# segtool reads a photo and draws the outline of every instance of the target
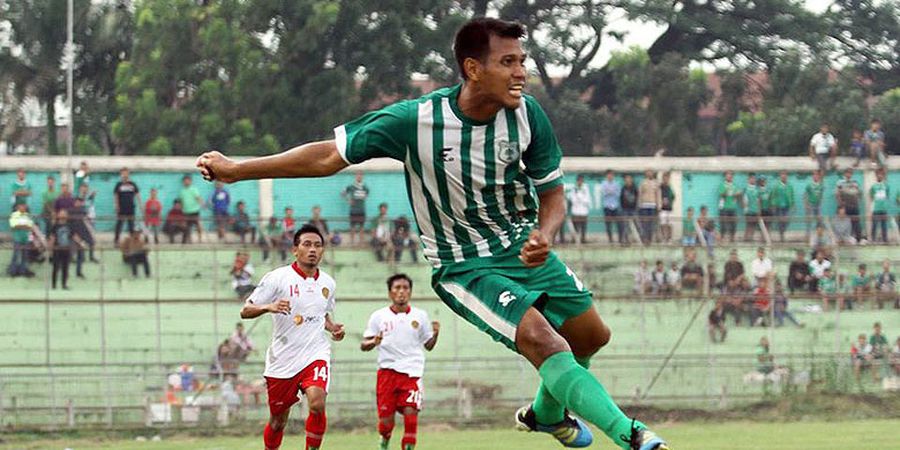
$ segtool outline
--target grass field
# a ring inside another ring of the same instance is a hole
[[[657,427],[658,432],[666,437],[674,450],[786,450],[805,449],[828,450],[898,449],[897,432],[899,421],[875,420],[869,421],[774,423],[739,422],[707,424],[699,423],[664,424]],[[257,449],[261,447],[261,438],[248,436],[216,438],[180,437],[165,438],[159,442],[140,442],[133,440],[101,440],[66,439],[23,441],[0,443],[0,449],[66,449],[175,450],[222,450]],[[556,450],[562,448],[547,436],[522,433],[511,430],[425,430],[420,431],[418,449],[423,450]],[[351,433],[338,431],[327,433],[323,449],[359,450],[377,448],[377,436],[373,433]],[[300,433],[285,436],[282,448],[302,448],[304,439]],[[599,438],[591,448],[613,449],[613,445],[605,437]],[[392,448],[399,448],[399,434],[393,443]]]

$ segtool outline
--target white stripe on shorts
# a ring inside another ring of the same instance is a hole
[[[444,283],[440,283],[442,288],[454,297],[466,308],[482,320],[492,328],[513,342],[515,343],[516,327],[507,322],[504,318],[496,314],[487,307],[474,295],[457,283]]]

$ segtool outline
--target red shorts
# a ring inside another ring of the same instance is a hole
[[[417,410],[421,410],[423,395],[421,379],[389,369],[379,369],[377,373],[377,384],[376,389],[378,413],[378,417],[392,417],[394,413],[406,407],[412,407]]]
[[[265,377],[266,381],[270,413],[274,416],[282,414],[299,400],[300,393],[312,386],[319,387],[327,393],[330,376],[330,364],[323,360],[316,360],[303,369],[293,377],[288,379]]]

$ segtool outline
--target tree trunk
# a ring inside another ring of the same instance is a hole
[[[45,99],[47,119],[46,123],[47,131],[47,148],[46,150],[48,155],[53,155],[57,154],[57,138],[55,116],[55,97],[50,97],[49,99]]]

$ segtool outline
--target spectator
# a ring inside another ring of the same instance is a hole
[[[80,161],[79,169],[75,172],[74,177],[73,192],[79,192],[81,188],[81,185],[90,185],[90,170],[86,161]]]
[[[90,250],[90,258],[92,262],[99,262],[94,256],[93,252],[95,241],[93,230],[88,220],[86,207],[83,199],[79,197],[75,199],[75,204],[70,210],[70,217],[69,221],[73,235],[79,238]],[[85,251],[83,247],[78,246],[76,256],[76,276],[79,278],[85,278],[83,271],[83,265],[85,258]]]
[[[56,214],[54,224],[48,236],[48,246],[52,252],[52,289],[56,289],[58,275],[61,275],[61,280],[62,289],[68,290],[68,276],[72,253],[74,247],[79,239],[72,232],[71,226],[68,222],[68,209],[60,209]]]
[[[760,191],[757,185],[757,179],[755,174],[751,173],[748,176],[748,183],[746,188],[744,189],[743,198],[745,218],[745,226],[744,241],[751,242],[754,238],[754,232],[759,229],[759,222],[761,218],[760,210]]]
[[[13,242],[13,250],[12,259],[7,272],[10,276],[15,277],[21,276],[32,277],[36,274],[28,269],[28,260],[27,255],[31,240],[31,236],[36,227],[28,211],[28,204],[23,202],[15,205],[16,209],[9,217],[9,228],[10,226]]]
[[[243,252],[237,252],[230,273],[232,277],[232,286],[238,297],[242,302],[256,287],[252,282],[252,277],[254,273],[253,265],[249,262],[250,258],[249,253]]]
[[[895,377],[900,377],[900,337],[898,337],[892,350],[890,358],[890,363]]]
[[[129,234],[134,231],[135,205],[141,203],[139,190],[137,185],[129,179],[130,174],[128,168],[122,168],[120,171],[120,181],[114,186],[114,208],[117,220],[116,221],[114,235],[114,243],[118,246],[122,225],[126,223]]]
[[[293,209],[290,207],[286,207],[284,211],[284,216],[282,219],[282,236],[279,247],[282,257],[283,262],[293,246],[293,239],[297,226],[296,220],[293,214]]]
[[[795,316],[790,311],[788,305],[788,300],[784,293],[783,287],[777,279],[775,283],[774,304],[774,311],[775,325],[780,327],[784,325],[784,319],[786,318],[799,328],[803,328],[805,325],[797,320]]]
[[[839,207],[837,210],[837,215],[832,222],[832,228],[838,245],[856,245],[858,241],[855,236],[854,227],[852,220],[847,214],[847,211],[845,207]],[[824,236],[824,227],[822,233]]]
[[[395,260],[399,263],[402,259],[403,250],[408,249],[413,263],[417,263],[417,245],[415,241],[412,237],[410,222],[403,214],[393,221],[392,242]]]
[[[28,202],[32,193],[32,187],[26,178],[26,174],[25,170],[21,168],[17,170],[17,178],[12,183],[10,189],[12,195],[10,201],[14,211],[19,204],[28,204]]]
[[[850,145],[850,154],[857,159],[856,160],[852,167],[857,168],[864,157],[867,158],[869,153],[866,149],[866,145],[864,140],[862,131],[855,129],[852,132],[852,137]]]
[[[794,193],[793,186],[789,183],[787,171],[781,171],[779,175],[779,180],[773,182],[771,199],[772,205],[777,219],[780,242],[784,242],[784,236],[790,220],[791,210],[794,204]]]
[[[634,183],[633,177],[629,174],[624,174],[624,184],[621,190],[620,199],[621,210],[620,219],[620,224],[623,228],[620,231],[623,239],[622,243],[626,244],[630,244],[631,239],[630,234],[630,227],[634,220],[638,204],[638,190]]]
[[[217,231],[218,240],[222,242],[225,238],[225,233],[230,221],[229,215],[230,201],[230,195],[221,181],[216,181],[209,201],[212,206],[215,226]]]
[[[657,260],[653,271],[651,274],[651,293],[655,295],[664,294],[668,294],[668,286],[669,286],[667,274],[663,261]]]
[[[58,214],[59,211],[64,210],[68,212],[73,208],[75,203],[75,199],[68,183],[61,183],[61,189],[59,195],[55,200],[53,205],[54,207],[54,212]]]
[[[692,248],[686,252],[686,260],[681,269],[681,281],[683,289],[696,291],[701,289],[704,275],[703,269],[696,261],[696,253]]]
[[[624,224],[619,220],[621,204],[622,188],[614,178],[614,172],[611,170],[607,170],[605,176],[605,180],[600,183],[601,200],[603,205],[604,213],[604,222],[609,243],[613,243],[613,225],[615,225],[617,231],[619,244],[623,243]]]
[[[889,207],[888,205],[890,193],[889,187],[885,180],[885,170],[881,168],[876,171],[876,182],[870,187],[869,194],[872,205],[872,221],[870,234],[872,241],[878,242],[877,228],[880,224],[881,233],[882,237],[881,242],[888,243],[887,230],[887,225],[889,214]]]
[[[853,278],[851,283],[852,291],[852,301],[849,305],[851,310],[853,302],[862,305],[871,296],[872,290],[872,277],[867,274],[867,267],[864,263],[858,265],[858,273]]]
[[[762,246],[757,249],[757,258],[751,262],[751,273],[757,285],[759,284],[761,279],[770,279],[774,273],[772,260],[766,256],[765,250]]]
[[[812,181],[806,186],[804,191],[805,225],[805,235],[808,240],[810,236],[810,231],[814,222],[817,227],[821,222],[821,208],[824,191],[824,186],[822,182],[822,172],[817,170],[813,172]]]
[[[260,235],[260,241],[263,251],[263,262],[266,263],[269,259],[269,251],[275,249],[279,250],[282,262],[287,256],[286,251],[282,244],[283,238],[283,222],[273,215],[269,220],[267,224],[263,229]]]
[[[771,232],[772,228],[772,223],[773,213],[771,201],[772,190],[768,185],[767,179],[763,176],[759,176],[757,181],[758,187],[760,210],[759,215],[763,225],[764,225],[767,232]]]
[[[130,265],[133,277],[138,277],[138,266],[142,264],[146,278],[150,278],[150,268],[148,258],[148,251],[145,246],[145,239],[140,229],[133,232],[124,240],[120,246],[122,252],[123,260],[126,264]]]
[[[831,268],[831,261],[824,259],[824,253],[821,250],[817,251],[814,259],[809,264],[809,269],[811,277],[809,283],[809,288],[810,292],[818,292],[819,283],[825,276],[825,272]]]
[[[357,244],[362,242],[362,236],[365,225],[366,217],[366,212],[365,203],[369,193],[369,189],[363,182],[363,173],[359,170],[355,175],[355,179],[354,183],[347,186],[342,194],[349,204],[350,214],[349,220],[350,222],[350,236],[351,244]]]
[[[583,174],[579,174],[576,179],[576,185],[568,194],[568,199],[571,206],[571,219],[576,233],[579,237],[579,241],[582,245],[587,242],[586,235],[589,214],[592,203],[591,195],[588,187],[585,183],[585,178]]]
[[[872,163],[881,168],[885,166],[887,156],[887,152],[885,150],[885,135],[881,128],[881,122],[877,119],[873,119],[870,124],[870,128],[864,133],[864,141],[869,151]]]
[[[766,320],[769,316],[772,303],[771,292],[768,287],[769,283],[769,278],[760,278],[756,288],[754,291],[754,299],[753,306],[751,310],[751,326],[766,326]]]
[[[94,203],[96,196],[96,191],[91,190],[89,185],[85,182],[82,182],[76,191],[76,198],[83,200],[86,211],[87,222],[93,227],[94,220],[96,216]]]
[[[810,157],[817,162],[819,171],[827,172],[829,163],[834,167],[834,159],[836,155],[837,147],[837,141],[829,131],[829,124],[823,123],[820,127],[819,133],[812,136],[809,146]]]
[[[718,301],[708,317],[708,331],[710,339],[713,343],[720,343],[724,342],[727,332],[725,320],[726,319],[724,305],[722,301]]]
[[[158,238],[159,230],[162,224],[162,205],[158,198],[158,192],[156,188],[152,188],[150,191],[150,196],[144,206],[144,224],[146,228],[153,235],[154,244],[158,244],[159,242]]]
[[[873,333],[869,338],[869,343],[871,346],[871,353],[873,358],[877,364],[879,366],[883,365],[889,351],[889,344],[887,338],[882,333],[882,326],[880,322],[875,322],[873,325]]]
[[[165,235],[168,236],[170,244],[174,243],[176,235],[181,234],[181,241],[184,242],[184,235],[187,231],[186,219],[183,213],[181,199],[175,199],[172,207],[167,214],[162,230]]]
[[[684,246],[691,247],[696,246],[697,242],[696,228],[695,224],[694,211],[694,207],[688,207],[686,211],[686,215],[683,221],[682,233],[683,231],[682,244]]]
[[[818,279],[818,292],[820,293],[824,311],[828,312],[831,301],[838,303],[838,307],[842,306],[843,303],[839,297],[839,284],[835,277],[835,275],[830,268],[825,268],[822,277]]]
[[[767,338],[762,336],[756,349],[757,368],[757,372],[767,375],[775,371],[774,357],[770,352],[770,346]]]
[[[724,300],[725,315],[729,314],[733,315],[736,327],[741,324],[743,315],[750,321],[752,304],[750,297],[750,287],[746,277],[742,277],[741,282],[730,286],[726,285],[722,291],[724,295]]]
[[[697,221],[702,233],[706,246],[707,254],[710,258],[714,258],[714,250],[718,233],[717,232],[715,222],[708,214],[708,209],[704,204],[700,208],[700,214]]]
[[[52,225],[54,213],[55,200],[60,196],[59,191],[56,190],[56,179],[52,176],[47,176],[47,189],[42,195],[42,208],[41,217],[45,225],[44,231],[48,233]]]
[[[738,253],[736,249],[732,249],[729,254],[729,260],[725,263],[723,272],[725,285],[730,288],[734,288],[744,283],[745,275],[745,269],[738,257]]]
[[[642,260],[637,271],[634,273],[634,293],[641,295],[651,292],[652,280],[652,274],[648,269],[646,260]]]
[[[390,260],[392,254],[390,246],[391,230],[390,231],[391,222],[387,215],[388,207],[386,203],[379,204],[379,215],[371,221],[371,225],[372,237],[370,242],[378,261],[383,261]],[[385,256],[385,250],[389,252]]]
[[[871,368],[873,364],[872,346],[867,341],[865,333],[858,335],[858,339],[856,343],[851,346],[851,359],[853,363],[854,372],[857,382],[861,382],[861,371],[865,368]],[[873,381],[877,382],[878,380],[877,371],[873,369],[872,372]]]
[[[202,242],[202,225],[200,219],[200,212],[203,204],[203,200],[197,188],[192,185],[192,177],[186,174],[182,179],[183,186],[179,194],[179,198],[181,202],[182,211],[184,215],[186,228],[182,240],[183,244],[191,242],[191,227],[197,228],[198,242]]]
[[[894,309],[900,309],[900,297],[897,296],[897,283],[896,276],[890,270],[890,261],[885,259],[882,264],[883,271],[879,275],[875,277],[876,301],[879,309],[883,309],[885,300],[889,302],[894,301]]]
[[[803,290],[807,289],[811,279],[809,263],[805,259],[805,254],[803,250],[796,250],[796,258],[790,263],[788,277],[788,288],[792,296],[796,290]]]
[[[734,173],[729,170],[724,173],[725,179],[719,189],[719,214],[721,223],[723,239],[726,235],[730,242],[734,242],[736,227],[736,221],[738,202],[742,192],[735,185],[733,181]]]
[[[322,235],[327,241],[331,241],[329,230],[327,223],[325,219],[321,217],[321,207],[317,205],[311,209],[312,215],[308,223],[309,224],[317,228]]]
[[[651,170],[646,170],[644,178],[639,187],[639,211],[641,230],[641,240],[646,245],[653,245],[654,231],[656,227],[656,218],[660,204],[662,205],[660,183],[656,178],[656,174]]]
[[[860,219],[861,189],[858,183],[852,178],[853,174],[853,170],[849,168],[844,171],[844,178],[839,181],[836,186],[836,196],[838,207],[843,207],[850,218],[854,240],[859,243],[863,237]]]
[[[707,266],[707,279],[709,292],[721,292],[724,287],[722,282],[718,281],[715,264],[709,263]]]
[[[245,333],[243,324],[239,322],[235,325],[235,330],[230,338],[230,342],[235,350],[236,359],[241,362],[245,361],[249,355],[255,348],[253,342]]]
[[[671,186],[670,182],[671,172],[664,172],[662,176],[662,181],[660,185],[661,197],[661,202],[659,214],[661,241],[665,243],[671,242],[672,238],[672,226],[671,221],[675,197],[674,191]]]
[[[674,294],[679,295],[681,291],[681,273],[679,268],[677,262],[673,261],[671,264],[670,269],[666,274],[669,293],[670,292]]]
[[[236,203],[236,209],[234,221],[232,225],[232,229],[240,238],[241,244],[245,244],[247,233],[250,233],[250,242],[252,243],[256,241],[256,233],[257,229],[250,217],[246,211],[246,206],[245,202],[241,200]]]

